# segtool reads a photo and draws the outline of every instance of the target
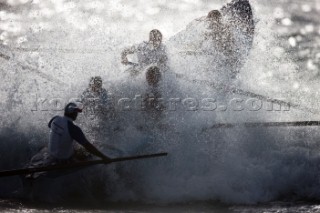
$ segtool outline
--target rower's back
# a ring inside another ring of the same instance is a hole
[[[74,149],[74,142],[69,132],[68,123],[73,121],[71,119],[65,116],[55,116],[49,123],[50,131],[49,152],[51,156],[57,159],[68,159],[73,155]]]

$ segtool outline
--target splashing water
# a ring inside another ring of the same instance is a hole
[[[312,92],[315,85],[301,79],[299,69],[284,52],[275,33],[270,32],[272,27],[272,13],[256,1],[251,1],[255,15],[259,21],[256,25],[253,47],[238,77],[232,83],[225,74],[227,67],[214,74],[203,71],[208,67],[206,56],[182,58],[174,48],[174,42],[169,39],[184,28],[188,22],[207,13],[210,9],[219,8],[222,4],[210,5],[206,2],[178,4],[165,1],[137,2],[123,5],[121,1],[113,3],[105,3],[101,1],[66,2],[62,1],[50,2],[33,1],[27,4],[28,9],[21,9],[20,14],[26,14],[25,27],[21,25],[20,31],[8,30],[1,34],[6,46],[1,46],[1,50],[7,58],[1,57],[1,77],[4,82],[1,86],[1,169],[22,167],[39,148],[47,143],[47,121],[54,115],[59,113],[65,102],[80,95],[86,87],[89,77],[99,75],[104,79],[104,85],[115,100],[122,98],[133,98],[144,93],[148,89],[143,74],[133,80],[120,63],[120,54],[123,47],[132,44],[141,42],[141,37],[146,39],[150,29],[157,28],[162,31],[168,50],[171,71],[166,73],[160,86],[163,98],[167,100],[174,98],[198,100],[199,105],[190,108],[190,103],[178,104],[176,110],[168,110],[164,112],[160,121],[149,120],[147,112],[132,109],[128,111],[117,109],[114,120],[106,120],[102,135],[102,143],[116,147],[118,151],[109,150],[107,145],[104,150],[114,157],[121,155],[166,151],[170,155],[165,159],[125,163],[108,167],[98,167],[86,170],[84,177],[89,180],[88,191],[77,191],[85,198],[89,190],[98,187],[94,182],[102,182],[104,194],[109,200],[124,201],[165,202],[181,202],[205,200],[216,200],[232,203],[249,203],[266,202],[282,198],[319,199],[318,147],[317,142],[319,135],[316,127],[251,128],[239,127],[229,129],[209,128],[215,123],[235,123],[277,121],[316,120],[316,115],[293,108],[287,111],[250,110],[251,108],[240,111],[224,108],[232,99],[240,98],[248,101],[248,97],[227,93],[202,83],[191,81],[195,78],[225,85],[231,84],[246,90],[295,103],[299,102],[306,107],[317,108],[315,97]],[[16,179],[0,179],[1,196],[8,196],[18,185]],[[217,109],[213,111],[202,110],[200,101],[206,98],[217,99]],[[54,201],[60,196],[67,196],[67,189],[49,187],[52,192],[47,200]],[[48,184],[42,184],[37,193],[48,194]],[[176,73],[186,75],[190,81],[177,78]],[[170,21],[160,13],[168,14],[168,17],[175,18],[174,22]],[[52,185],[59,185],[60,181],[73,182],[63,178]],[[92,122],[80,118],[82,125]],[[4,15],[15,17],[15,12],[9,13]],[[15,18],[16,23],[22,23],[21,18]]]

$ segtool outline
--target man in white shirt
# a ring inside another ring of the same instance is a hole
[[[158,66],[162,73],[168,69],[167,66],[168,57],[167,56],[166,47],[162,43],[162,35],[160,31],[155,29],[149,32],[149,40],[133,46],[129,48],[124,49],[121,54],[121,63],[125,65],[132,65],[131,72],[132,75],[136,75],[140,73],[145,69],[150,66]],[[134,63],[129,61],[127,57],[128,54],[136,54],[139,63]]]
[[[64,116],[56,116],[51,119],[48,125],[50,129],[49,153],[49,157],[50,161],[59,162],[67,162],[73,158],[74,154],[75,141],[84,147],[87,151],[96,156],[108,161],[110,158],[106,156],[90,143],[86,138],[84,134],[80,128],[73,123],[77,118],[78,114],[83,111],[74,103],[70,103],[65,107]]]

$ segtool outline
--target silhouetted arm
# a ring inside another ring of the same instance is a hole
[[[58,117],[59,116],[55,116],[49,121],[48,126],[50,129],[51,127],[51,125],[54,119]]]
[[[95,146],[88,142],[89,143],[82,144],[83,147],[89,152],[94,155],[103,159],[104,160],[109,161],[112,159],[106,156],[95,147]]]
[[[71,137],[75,140],[81,145],[89,152],[94,155],[101,158],[106,161],[111,160],[110,158],[105,155],[101,152],[87,140],[84,134],[80,128],[72,123],[73,122],[68,122],[68,126],[69,132]]]
[[[133,54],[135,52],[135,48],[133,45],[132,47],[124,49],[121,54],[121,63],[126,65],[130,63],[129,62],[127,56],[129,54]]]

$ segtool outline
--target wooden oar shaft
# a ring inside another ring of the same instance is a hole
[[[124,161],[135,160],[151,158],[166,156],[168,154],[166,153],[158,153],[156,154],[144,155],[127,157],[117,158],[110,160],[112,161],[97,160],[82,162],[60,165],[51,165],[43,167],[28,168],[12,170],[2,171],[0,173],[0,177],[4,177],[11,176],[19,175],[32,174],[32,173],[49,171],[62,170],[71,169],[84,167],[101,164],[108,164],[116,162],[120,162]]]
[[[244,127],[290,127],[309,126],[320,126],[320,121],[301,121],[297,122],[261,122],[243,123],[224,123],[216,124],[212,125],[209,129],[221,128],[225,128]]]

